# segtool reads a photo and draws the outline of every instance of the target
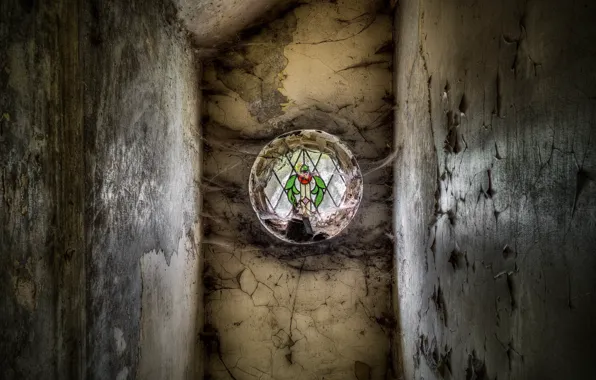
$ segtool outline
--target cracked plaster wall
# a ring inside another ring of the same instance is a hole
[[[310,1],[300,3],[273,22],[248,31],[205,66],[202,87],[204,98],[204,209],[205,303],[207,324],[202,336],[206,349],[205,379],[342,379],[384,379],[391,376],[391,338],[395,323],[391,306],[393,249],[391,239],[391,168],[368,172],[390,154],[393,130],[392,116],[392,16],[383,2],[361,0],[332,2]],[[294,246],[279,241],[268,235],[257,219],[248,199],[248,177],[254,158],[265,144],[278,135],[289,130],[307,128],[321,129],[341,137],[356,155],[365,174],[364,197],[360,209],[351,225],[335,240],[310,246]]]
[[[594,377],[595,297],[596,244],[595,225],[596,157],[592,148],[596,136],[595,87],[593,42],[596,36],[593,20],[596,9],[592,1],[453,1],[401,0],[396,13],[396,149],[400,150],[395,170],[395,218],[397,282],[397,310],[399,315],[403,373],[405,379],[584,379]]]
[[[0,231],[0,309],[0,379],[169,379],[196,378],[201,372],[200,346],[196,342],[202,322],[199,198],[201,148],[199,137],[200,76],[190,43],[175,18],[177,9],[161,1],[133,2],[70,1],[40,2],[8,0],[0,3],[0,160]]]

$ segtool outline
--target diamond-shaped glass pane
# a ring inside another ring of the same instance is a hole
[[[353,156],[347,147],[336,137],[318,130],[302,130],[289,132],[271,141],[261,152],[253,165],[249,187],[253,207],[257,213],[262,224],[272,233],[283,240],[296,243],[308,243],[324,240],[334,236],[346,227],[356,212],[362,195],[362,178],[358,167]]]
[[[335,159],[327,154],[307,149],[298,149],[278,158],[271,175],[264,190],[270,211],[281,217],[286,217],[291,213],[293,206],[308,203],[310,212],[321,214],[333,211],[341,202],[346,189],[345,182],[342,177]]]

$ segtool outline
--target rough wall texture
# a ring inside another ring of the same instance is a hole
[[[205,67],[203,86],[206,113],[205,128],[204,188],[206,317],[208,324],[202,338],[209,351],[206,366],[206,379],[385,379],[389,372],[390,338],[395,324],[391,306],[392,245],[391,240],[391,170],[386,167],[365,175],[364,198],[356,218],[343,234],[330,242],[305,247],[288,245],[269,236],[256,218],[248,197],[248,176],[255,156],[270,139],[288,130],[315,128],[338,135],[351,147],[365,174],[391,152],[392,121],[391,68],[392,41],[391,16],[380,3],[364,0],[344,2],[309,1],[262,28],[246,33],[243,39]]]
[[[0,268],[0,379],[81,378],[84,370],[81,365],[84,352],[83,316],[84,310],[84,287],[83,196],[82,105],[80,101],[80,73],[76,45],[78,35],[77,20],[68,18],[68,12],[77,13],[77,3],[65,1],[41,4],[27,1],[2,1],[0,7]]]
[[[62,1],[51,2],[3,1],[0,5],[0,181],[0,310],[0,378],[5,379],[151,379],[194,378],[201,364],[196,332],[201,328],[202,310],[198,195],[197,184],[200,180],[199,99],[199,77],[189,42],[174,22],[176,10],[160,1],[118,3]]]
[[[198,209],[199,200],[196,185],[200,179],[200,151],[198,123],[198,76],[190,45],[179,33],[175,21],[175,10],[160,1],[111,3],[93,2],[85,16],[85,58],[85,132],[87,179],[86,240],[88,252],[88,379],[120,379],[132,378],[155,379],[192,378],[201,362],[196,354],[196,331],[200,321],[200,277]]]
[[[595,84],[594,67],[596,55],[593,45],[596,34],[592,19],[596,11],[594,2],[526,1],[448,1],[402,0],[397,12],[396,89],[396,149],[401,151],[395,170],[397,278],[399,318],[404,378],[447,379],[582,379],[594,377],[595,297],[596,243],[595,226],[596,157],[591,146],[596,138]]]
[[[192,35],[197,46],[203,49],[208,48],[213,48],[234,39],[244,29],[260,21],[264,18],[273,18],[282,10],[288,7],[294,0],[213,0],[209,1],[187,0],[175,0],[179,8],[179,16],[183,21],[187,29]]]

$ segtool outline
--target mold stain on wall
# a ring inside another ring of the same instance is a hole
[[[248,31],[204,66],[202,89],[204,97],[204,169],[202,182],[203,198],[206,326],[201,338],[206,349],[205,379],[384,379],[391,376],[391,340],[395,323],[391,305],[393,248],[391,231],[392,175],[390,168],[374,169],[392,152],[392,18],[383,1],[363,0],[346,2],[305,1],[265,26]],[[339,136],[356,155],[364,175],[364,197],[359,211],[351,225],[335,240],[309,246],[295,246],[273,239],[261,226],[248,199],[248,177],[253,160],[264,145],[279,134],[296,129],[319,129]]]
[[[179,24],[173,4],[157,0],[117,2],[59,0],[50,2],[8,0],[0,2],[0,205],[0,379],[170,379],[195,378],[202,370],[200,346],[196,344],[196,331],[201,329],[202,319],[199,199],[201,152],[199,133],[199,66],[188,37]]]

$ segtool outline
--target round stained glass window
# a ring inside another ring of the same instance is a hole
[[[362,176],[355,158],[346,145],[333,135],[317,130],[300,130],[284,134],[276,138],[264,147],[255,161],[250,174],[249,187],[251,203],[261,222],[268,231],[280,239],[288,242],[305,244],[329,239],[340,233],[350,222],[356,213],[362,197],[363,183]]]

